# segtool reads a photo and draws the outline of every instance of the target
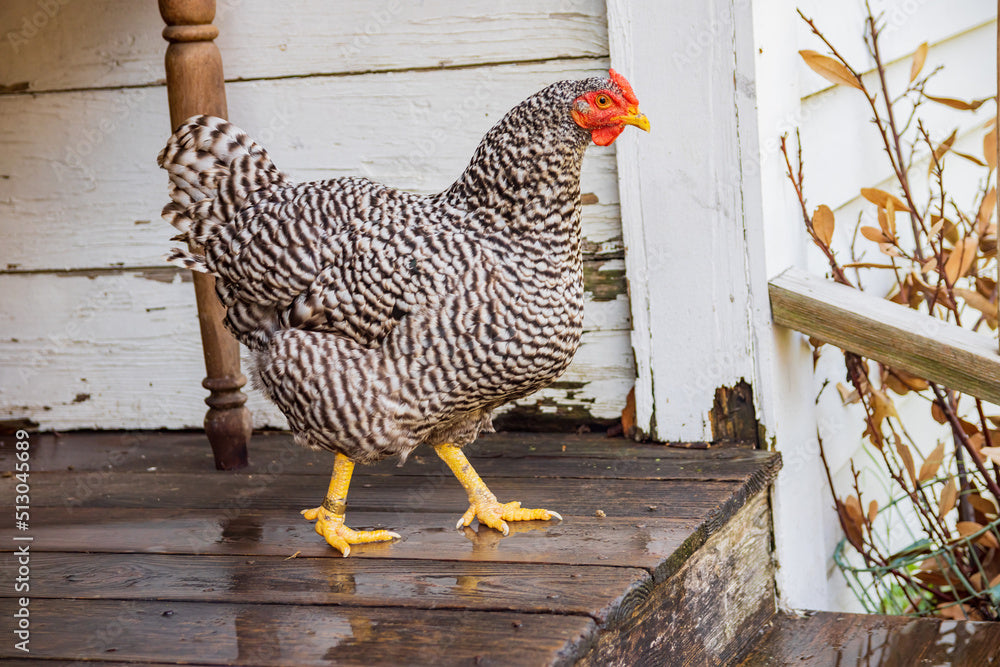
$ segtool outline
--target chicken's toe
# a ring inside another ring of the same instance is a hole
[[[399,534],[388,530],[356,531],[344,525],[343,520],[343,515],[333,513],[321,506],[316,508],[302,510],[301,514],[308,520],[316,520],[315,529],[317,533],[324,537],[328,544],[342,553],[344,557],[349,556],[351,550],[349,545],[373,542],[388,541],[400,538]]]
[[[481,523],[499,531],[505,536],[509,534],[509,528],[506,521],[524,521],[558,519],[562,520],[562,516],[552,510],[522,508],[520,502],[516,501],[501,503],[494,498],[487,497],[474,501],[455,527],[460,528],[469,526],[475,518]]]

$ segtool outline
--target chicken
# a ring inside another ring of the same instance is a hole
[[[423,443],[432,446],[464,486],[471,504],[457,526],[469,526],[474,519],[507,535],[509,521],[562,519],[556,512],[499,502],[461,451],[491,426],[492,410],[550,384],[567,368],[580,342],[583,316],[580,169],[587,144],[610,145],[627,125],[650,129],[627,80],[611,69],[610,76],[553,83],[516,106],[486,134],[459,180],[434,196],[411,194],[359,177],[295,184],[273,164],[266,151],[235,126],[217,117],[196,116],[181,124],[157,159],[169,175],[170,200],[163,217],[181,233],[167,259],[176,265],[216,275],[217,294],[226,308],[225,326],[250,350],[253,382],[281,409],[298,443],[336,452],[333,478],[322,506],[302,511],[328,543],[347,557],[351,545],[400,537],[386,530],[355,531],[344,525],[347,493],[354,465],[408,454]]]

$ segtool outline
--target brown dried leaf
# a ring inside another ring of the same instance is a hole
[[[922,264],[921,271],[923,273],[929,273],[937,269],[937,257],[932,257]]]
[[[1000,465],[1000,447],[984,447],[978,452],[982,455],[988,458],[992,461],[998,465]]]
[[[860,397],[858,393],[855,389],[847,387],[844,383],[838,382],[836,386],[844,405],[856,403],[860,401]]]
[[[892,238],[893,234],[890,230],[890,221],[886,209],[879,208],[877,211],[877,215],[879,226],[883,233],[888,238]]]
[[[936,556],[930,557],[921,562],[917,569],[928,572],[935,571],[940,571],[949,565],[943,556],[938,555]]]
[[[956,529],[961,536],[964,537],[974,534],[984,528],[982,524],[970,521],[959,521],[956,525]]]
[[[843,502],[836,500],[836,508],[842,527],[849,542],[860,552],[864,553],[864,548],[863,535],[858,525],[851,519]]]
[[[974,423],[964,419],[959,419],[959,423],[964,433],[968,436],[972,436],[979,433],[979,426]]]
[[[976,540],[977,543],[989,549],[1000,549],[1000,541],[993,532],[988,531]]]
[[[973,235],[969,235],[956,244],[945,263],[944,270],[945,277],[949,284],[954,284],[958,279],[966,274],[971,267],[976,257],[978,246],[978,238]]]
[[[841,268],[857,268],[880,269],[892,269],[896,268],[891,264],[868,262],[852,262],[843,264]]]
[[[857,79],[845,65],[839,61],[811,50],[800,50],[799,53],[807,65],[815,72],[827,80],[835,84],[844,85],[858,89],[864,90]]]
[[[880,252],[888,256],[896,257],[900,257],[901,253],[894,243],[890,242],[884,242],[878,244]]]
[[[978,512],[987,517],[996,517],[998,513],[996,505],[990,500],[981,496],[979,493],[972,493],[967,495],[967,498],[971,506]]]
[[[973,100],[968,102],[956,98],[932,96],[924,94],[926,98],[937,103],[959,110],[963,110],[974,111],[991,98],[985,98],[977,100]]]
[[[917,48],[912,57],[909,81],[912,83],[918,76],[924,65],[928,51],[928,43],[924,42]]]
[[[943,519],[955,506],[957,499],[957,486],[953,477],[949,476],[948,480],[943,488],[941,492],[940,499],[938,516]]]
[[[892,239],[886,236],[880,229],[869,226],[861,226],[860,231],[865,238],[876,243],[888,243],[892,241]]]
[[[897,451],[904,464],[904,466],[910,478],[911,482],[916,486],[916,473],[913,458],[908,447],[902,440],[897,438],[895,443]]]
[[[877,500],[872,500],[869,505],[867,516],[867,522],[870,527],[873,524],[878,512],[878,504]]]
[[[905,395],[910,392],[910,388],[897,376],[891,372],[883,379],[883,387],[891,390],[898,395]]]
[[[956,287],[952,291],[964,300],[967,305],[982,313],[988,319],[996,320],[998,316],[998,308],[997,304],[991,302],[977,291],[970,290]]]
[[[996,188],[991,187],[982,200],[977,216],[977,233],[981,235],[986,232],[992,219],[994,212],[996,208],[997,196]]]
[[[952,153],[956,155],[981,167],[985,167],[988,165],[984,161],[973,155],[955,150],[952,150]]]
[[[943,157],[951,148],[957,136],[957,128],[950,135],[933,150],[933,159],[929,160],[928,170],[928,174],[932,173],[936,163],[940,161]]]
[[[960,231],[958,226],[952,221],[948,219],[945,219],[944,230],[944,238],[953,245],[959,242],[960,236]]]
[[[894,208],[897,212],[909,212],[909,209],[904,202],[894,195],[885,191],[875,188],[861,188],[860,193],[865,199],[881,208],[887,208],[887,203],[891,198]]]
[[[918,571],[914,576],[922,582],[931,586],[942,587],[948,585],[948,579],[939,569],[934,571]]]
[[[940,604],[936,609],[938,617],[956,621],[979,621],[983,619],[982,615],[977,612],[974,608],[966,604],[960,604],[952,602]]]
[[[946,414],[937,401],[933,401],[931,409],[931,413],[934,420],[941,424],[947,424],[948,420]]]
[[[825,205],[820,205],[814,212],[812,220],[813,229],[817,237],[828,248],[831,242],[835,227],[835,218],[831,209]]]
[[[935,448],[927,457],[921,466],[918,478],[918,482],[924,482],[934,477],[944,461],[944,443],[940,441]]]
[[[871,390],[872,414],[873,420],[877,428],[880,428],[883,421],[889,417],[899,418],[894,403],[887,393],[881,390]]]
[[[996,169],[997,165],[997,129],[995,126],[985,135],[983,148],[984,155],[987,166],[991,169]]]
[[[866,524],[866,517],[864,513],[859,499],[856,495],[848,496],[844,504],[848,517],[857,529],[861,534]]]
[[[932,214],[931,217],[932,222],[932,226],[928,234],[933,237],[938,235],[944,227],[946,219],[936,214]]]
[[[897,377],[912,390],[917,391],[922,391],[930,387],[927,380],[914,375],[906,371],[898,369],[892,369],[891,373]]]
[[[961,521],[956,524],[956,529],[962,537],[968,537],[982,530],[984,526],[978,522],[966,521]],[[1000,542],[992,532],[986,531],[974,541],[979,544],[988,548],[995,549],[1000,549]]]

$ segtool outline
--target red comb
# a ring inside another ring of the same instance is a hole
[[[609,74],[611,79],[622,91],[624,97],[629,103],[637,105],[638,101],[630,84],[624,77],[613,69],[609,69]]]

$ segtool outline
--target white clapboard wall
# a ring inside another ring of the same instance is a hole
[[[771,277],[792,265],[822,276],[829,270],[823,257],[811,244],[803,228],[800,209],[788,181],[778,147],[780,134],[801,132],[808,209],[825,203],[836,213],[837,225],[834,243],[845,259],[853,229],[865,205],[859,193],[861,187],[890,188],[891,171],[870,121],[871,113],[858,90],[831,84],[804,66],[797,50],[828,51],[796,14],[797,7],[812,20],[867,79],[874,74],[862,40],[864,1],[856,0],[832,3],[819,0],[754,0],[754,30],[757,49],[756,84],[767,275]],[[828,348],[814,373],[811,349],[801,335],[777,328],[772,336],[774,391],[766,422],[785,463],[776,485],[774,508],[775,539],[779,557],[778,586],[783,605],[790,608],[848,609],[857,607],[831,557],[841,534],[819,457],[819,434],[841,495],[847,493],[850,476],[848,461],[852,456],[864,468],[867,456],[862,449],[862,419],[855,409],[843,407],[834,386],[845,379],[842,356]],[[996,3],[992,0],[872,0],[872,9],[881,14],[884,30],[880,49],[889,66],[888,83],[899,91],[908,78],[912,52],[925,40],[930,45],[924,72],[943,65],[928,89],[929,94],[967,99],[988,97],[996,94]],[[996,108],[987,103],[979,113],[960,112],[929,103],[920,111],[935,140],[941,141],[958,128],[957,149],[981,156],[985,123]],[[963,182],[958,164],[949,164],[951,190],[972,193],[979,184],[973,178]],[[916,435],[932,442],[937,424],[911,421]],[[867,260],[880,262],[878,248],[862,239],[858,247],[868,246]],[[865,482],[877,496],[878,478],[870,475]],[[869,280],[865,287],[877,291],[880,286]]]
[[[167,268],[161,260],[173,231],[159,219],[167,184],[154,159],[170,131],[162,66],[165,47],[155,3],[114,0],[40,3],[33,0],[7,0],[0,5],[0,371],[0,420],[30,419],[44,429],[185,427],[200,426],[204,413],[203,369],[193,290],[187,274]],[[421,193],[443,189],[461,172],[484,132],[518,101],[553,81],[594,75],[608,68],[607,22],[603,0],[515,0],[510,2],[374,1],[275,3],[264,0],[220,0],[216,23],[226,71],[229,117],[265,145],[278,165],[300,181],[358,174]],[[614,148],[591,148],[583,173],[585,249],[588,293],[583,344],[572,367],[556,385],[522,401],[518,413],[528,419],[564,416],[581,422],[618,417],[634,379]],[[250,390],[256,427],[285,425],[279,413]]]

